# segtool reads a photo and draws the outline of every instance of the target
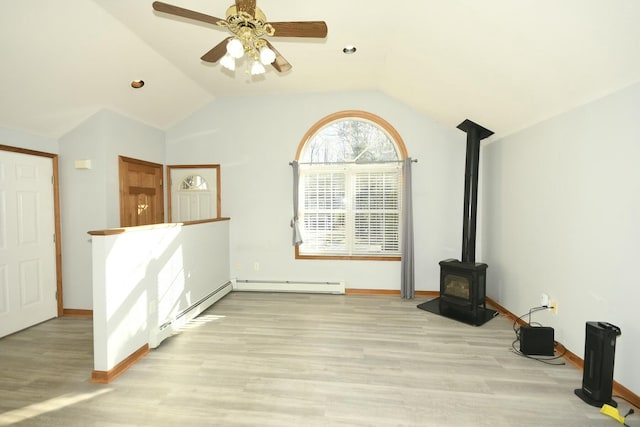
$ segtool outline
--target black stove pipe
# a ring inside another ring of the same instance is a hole
[[[466,159],[465,170],[464,208],[463,223],[462,262],[475,263],[477,201],[479,161],[480,141],[492,135],[493,132],[467,119],[457,126],[457,128],[467,133]]]

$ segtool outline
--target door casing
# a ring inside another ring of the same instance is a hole
[[[174,172],[177,172],[181,170],[190,171],[195,171],[199,169],[211,169],[215,177],[215,200],[212,201],[216,204],[211,211],[215,214],[210,218],[200,218],[200,220],[217,219],[221,218],[221,196],[220,191],[221,187],[220,172],[220,164],[206,164],[204,165],[167,165],[167,195],[168,217],[168,222],[176,222],[174,209],[172,209],[173,197],[172,191],[175,183],[173,182]]]
[[[57,315],[61,317],[64,313],[63,304],[62,260],[62,252],[61,245],[62,239],[60,221],[60,194],[59,190],[58,155],[51,153],[10,146],[0,144],[0,150],[35,156],[50,158],[52,162],[53,182],[53,207],[55,238],[55,257],[56,279],[57,311]]]

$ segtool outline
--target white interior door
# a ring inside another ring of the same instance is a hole
[[[51,158],[37,156],[0,150],[0,337],[7,335],[57,316],[55,246],[55,225],[53,183],[53,164]]]
[[[170,169],[171,193],[171,222],[182,222],[217,218],[218,188],[218,168],[181,168],[178,166],[174,166]]]

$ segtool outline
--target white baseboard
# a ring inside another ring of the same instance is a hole
[[[305,293],[345,294],[345,282],[315,282],[293,281],[278,281],[256,280],[250,280],[232,279],[233,291],[240,291],[263,292],[282,292]]]
[[[194,304],[171,319],[167,321],[156,330],[152,331],[149,335],[149,348],[157,348],[163,340],[179,332],[180,329],[190,321],[198,316],[216,302],[221,299],[233,290],[233,286],[231,280],[216,289],[199,301]]]

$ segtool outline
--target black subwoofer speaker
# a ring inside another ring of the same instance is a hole
[[[600,407],[605,403],[617,408],[617,404],[612,398],[612,392],[616,338],[621,334],[620,328],[606,322],[586,322],[586,329],[582,389],[575,389],[575,394],[579,396],[585,402],[593,406]]]
[[[554,329],[550,327],[542,327],[522,326],[519,331],[520,347],[521,352],[526,355],[537,355],[554,356]]]

